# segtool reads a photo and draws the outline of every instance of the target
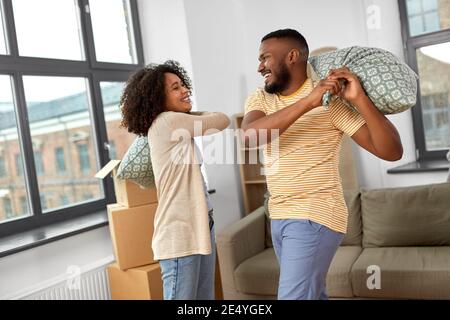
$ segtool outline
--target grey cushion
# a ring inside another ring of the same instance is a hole
[[[330,69],[334,69],[346,66],[354,73],[358,76],[365,91],[376,107],[385,114],[392,114],[404,111],[416,104],[417,82],[418,77],[413,70],[391,53],[383,49],[353,46],[321,55],[310,57],[309,61],[312,66],[319,77],[323,79],[328,76]]]
[[[242,262],[235,270],[234,275],[236,288],[239,292],[247,294],[258,294],[272,296],[277,296],[279,273],[279,266],[273,248],[267,248],[262,252]],[[353,297],[350,277],[350,271],[353,264],[359,255],[362,249],[357,246],[339,247],[332,261],[327,278],[327,289],[329,297]]]
[[[277,293],[279,274],[279,266],[273,248],[268,248],[243,262],[236,268],[234,275],[235,283],[237,291],[248,294],[272,295],[276,295]]]
[[[351,284],[350,274],[352,266],[359,256],[362,250],[361,246],[342,246],[338,248],[338,249],[333,259],[328,272],[326,282],[327,292],[329,297],[339,297],[343,298],[347,297],[353,297],[352,285]]]
[[[361,246],[362,238],[361,212],[360,194],[359,190],[344,190],[344,197],[348,211],[348,217],[347,232],[343,239],[341,246]]]
[[[445,183],[420,186],[366,190],[362,190],[361,200],[363,229],[363,247],[411,246],[421,246],[450,245],[450,183]]]
[[[120,179],[127,179],[135,183],[144,188],[151,188],[155,186],[154,176],[152,168],[148,138],[142,136],[136,138],[127,151],[120,164],[117,173],[117,177]]]
[[[351,274],[352,286],[356,297],[376,298],[417,299],[450,299],[450,247],[405,247],[371,248],[365,248],[353,266]],[[370,289],[367,285],[368,279],[370,284],[374,284],[373,280],[375,273],[367,268],[373,265],[378,266],[380,271],[380,289]]]

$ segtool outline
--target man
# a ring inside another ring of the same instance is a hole
[[[266,160],[265,165],[270,173],[266,176],[270,197],[269,203],[274,249],[280,265],[280,275],[278,293],[278,299],[327,299],[325,280],[332,259],[346,231],[348,214],[338,172],[339,151],[343,133],[347,134],[362,147],[380,158],[390,161],[400,160],[403,152],[399,135],[392,123],[377,109],[366,95],[357,77],[345,67],[331,71],[328,78],[314,83],[307,75],[307,60],[309,52],[307,43],[300,33],[291,29],[273,31],[262,38],[260,47],[258,72],[264,77],[265,87],[256,91],[247,99],[245,116],[242,123],[246,144],[262,144],[261,135],[266,135],[270,146],[271,130],[279,130],[278,146],[280,151],[276,159]],[[328,108],[322,106],[322,97],[327,91],[352,103],[358,109],[357,113],[335,99]],[[278,169],[270,171],[275,164]]]

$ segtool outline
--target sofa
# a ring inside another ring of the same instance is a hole
[[[450,183],[420,186],[381,189],[345,191],[344,196],[349,211],[347,232],[332,262],[326,279],[327,293],[331,299],[450,299]],[[270,239],[270,225],[264,205],[250,214],[226,227],[217,237],[217,249],[222,280],[224,299],[276,299],[279,272],[279,268]]]

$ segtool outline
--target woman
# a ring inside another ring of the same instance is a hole
[[[224,129],[229,125],[229,118],[224,113],[190,112],[192,107],[190,99],[192,88],[190,79],[184,69],[176,61],[168,61],[162,64],[152,64],[134,74],[129,80],[121,98],[122,112],[122,125],[130,132],[140,135],[148,136],[152,162],[158,196],[158,208],[155,216],[152,246],[155,259],[160,262],[165,300],[186,299],[214,299],[215,247],[212,208],[200,168],[201,159],[193,137],[214,133]]]

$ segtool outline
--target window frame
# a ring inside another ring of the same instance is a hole
[[[406,61],[411,68],[418,74],[418,68],[416,52],[417,49],[426,46],[434,45],[450,41],[450,29],[441,30],[433,32],[421,34],[414,36],[410,36],[409,24],[408,19],[406,3],[407,0],[398,0],[403,47]],[[445,159],[448,149],[429,151],[426,148],[425,130],[424,130],[420,87],[418,84],[417,97],[417,104],[411,109],[412,113],[414,136],[416,148],[416,154],[417,160],[432,160]]]
[[[23,76],[47,76],[80,77],[86,78],[88,84],[87,89],[89,101],[89,108],[93,129],[93,142],[97,161],[90,164],[98,169],[104,166],[108,161],[106,125],[104,117],[100,86],[100,81],[113,81],[126,82],[132,72],[144,66],[143,48],[138,13],[137,0],[128,0],[130,4],[137,60],[137,64],[108,63],[95,61],[95,47],[90,16],[87,8],[90,0],[77,0],[80,11],[80,17],[81,33],[86,60],[80,61],[32,57],[22,57],[18,55],[18,46],[11,0],[0,0],[3,9],[5,32],[5,37],[9,54],[0,56],[0,74],[10,76],[23,166],[23,176],[25,184],[29,215],[0,223],[0,237],[5,237],[83,216],[106,210],[106,204],[115,202],[113,183],[111,178],[104,179],[101,184],[104,194],[103,198],[70,205],[43,213],[40,201],[40,196],[31,135],[28,119],[23,80]]]

